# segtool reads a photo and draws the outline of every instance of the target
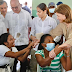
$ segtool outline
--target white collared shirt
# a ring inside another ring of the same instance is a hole
[[[4,23],[4,17],[1,13],[0,11],[0,21],[3,21]]]
[[[0,21],[0,35],[4,33],[7,33],[7,30],[4,22],[2,21]]]
[[[37,17],[33,19],[33,21],[32,25],[33,23],[32,28],[30,35],[32,34],[34,37],[36,33],[40,33],[49,34],[49,32],[57,26],[57,24],[55,20],[56,19],[54,19],[50,17],[48,15],[44,21],[41,20],[41,18]]]
[[[32,20],[30,14],[26,11],[22,9],[21,9],[20,13],[16,14],[18,13],[15,13],[12,11],[6,14],[5,21],[7,28],[9,28],[9,33],[16,39],[15,44],[15,45],[19,46],[17,45],[25,45],[29,43],[28,32],[28,27],[31,27],[32,23]],[[21,34],[20,35],[17,39],[17,34]]]
[[[11,51],[9,48],[4,45],[0,45],[0,66],[2,66],[8,64],[11,66],[13,66],[15,58],[7,57],[5,57],[5,53],[9,51]],[[16,47],[12,47],[12,53],[13,52],[18,52],[17,48]]]

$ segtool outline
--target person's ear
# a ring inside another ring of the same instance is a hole
[[[42,43],[40,44],[44,47],[46,47],[46,44]]]
[[[7,46],[9,44],[6,42],[3,43]]]
[[[45,15],[47,12],[47,10],[44,10]]]

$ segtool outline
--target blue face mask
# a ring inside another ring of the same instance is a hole
[[[55,43],[47,43],[45,48],[46,48],[47,51],[50,51],[54,49],[55,47]]]
[[[51,13],[54,13],[55,9],[56,8],[53,8],[49,9],[50,14]]]

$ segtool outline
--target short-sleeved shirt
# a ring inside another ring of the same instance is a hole
[[[60,59],[64,56],[63,52],[59,53],[54,59],[53,61],[52,59],[50,66],[43,67],[39,66],[40,68],[40,72],[51,72],[49,71],[54,72],[61,72],[61,66]],[[44,58],[45,58],[44,54],[44,50],[39,50],[35,52],[35,54],[39,54]]]
[[[5,53],[9,51],[10,51],[10,49],[4,45],[0,45],[0,66],[2,66],[8,64],[11,66],[13,65],[14,61],[15,58],[7,57],[5,57]],[[12,47],[12,52],[18,52],[18,50],[14,47]]]
[[[57,26],[57,24],[55,20],[56,19],[50,18],[52,17],[47,16],[43,22],[42,19],[38,17],[36,17],[33,19],[33,23],[32,27],[31,32],[30,34],[34,36],[38,33],[49,34],[49,32]]]
[[[16,40],[15,41],[15,45],[17,46],[20,45],[18,46],[22,45],[26,45],[29,44],[28,31],[28,27],[31,27],[32,25],[32,19],[29,13],[30,12],[24,11],[26,10],[21,9],[20,13],[15,13],[12,11],[7,13],[5,17],[5,23],[7,28],[9,28],[9,32]]]

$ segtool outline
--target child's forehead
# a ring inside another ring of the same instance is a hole
[[[46,39],[53,39],[53,37],[51,36],[47,36]]]
[[[51,36],[47,36],[45,39],[45,41],[48,40],[53,40],[53,37]]]

